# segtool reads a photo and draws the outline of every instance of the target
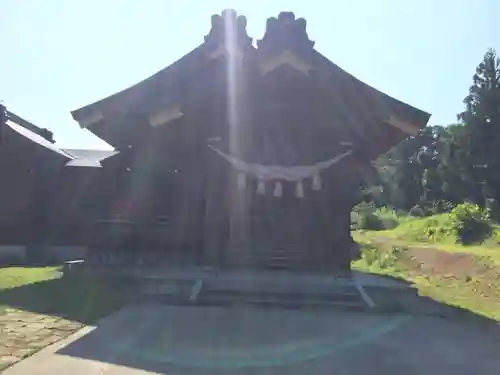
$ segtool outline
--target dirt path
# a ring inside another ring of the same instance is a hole
[[[393,246],[408,248],[402,254],[401,262],[409,279],[415,280],[422,277],[435,286],[423,292],[430,293],[431,297],[436,298],[444,302],[458,305],[476,311],[485,313],[494,311],[498,313],[485,314],[498,317],[500,309],[500,266],[496,265],[491,259],[464,252],[449,252],[436,248],[415,245],[403,246],[400,241],[382,237],[370,238],[369,242],[378,247],[385,248]]]
[[[456,277],[479,276],[490,274],[495,274],[500,278],[500,267],[496,266],[490,261],[487,258],[464,252],[448,252],[435,247],[412,245],[406,246],[402,246],[401,242],[390,238],[380,237],[375,238],[371,238],[370,242],[376,246],[386,247],[391,246],[404,247],[409,249],[403,253],[403,260],[410,269],[417,270],[421,273],[432,275],[446,276],[453,275]]]
[[[493,271],[497,274],[500,274],[500,268],[492,266],[485,260],[470,254],[464,253],[451,253],[433,248],[428,248],[410,247],[404,255],[405,259],[412,268],[419,267],[423,273],[433,275],[453,275],[460,278],[463,277],[484,276]]]

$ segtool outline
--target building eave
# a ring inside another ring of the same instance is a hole
[[[136,104],[161,85],[161,90],[175,96],[175,92],[170,90],[178,81],[184,77],[189,76],[192,70],[198,68],[199,64],[203,62],[203,43],[170,65],[147,78],[129,87],[95,102],[75,110],[71,111],[72,118],[77,121],[82,128],[91,128],[93,124],[103,120],[108,117],[115,117],[121,114],[132,105]],[[191,67],[191,69],[186,69],[186,67]]]
[[[377,89],[344,70],[319,52],[315,51],[313,57],[318,71],[323,71],[323,74],[338,75],[343,76],[343,80],[354,82],[361,87],[365,92],[375,103],[368,103],[372,106],[374,104],[379,108],[375,108],[381,118],[386,120],[386,124],[394,126],[391,120],[395,118],[409,126],[405,126],[405,130],[408,134],[413,133],[415,128],[422,129],[426,126],[430,118],[430,114],[411,105],[401,101]],[[332,90],[336,89],[332,86]]]

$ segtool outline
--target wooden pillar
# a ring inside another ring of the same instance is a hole
[[[227,198],[225,194],[227,187],[222,160],[218,160],[215,154],[210,152],[207,146],[206,155],[206,160],[207,166],[204,181],[205,203],[205,209],[203,223],[203,261],[205,265],[217,268],[221,266],[223,262],[224,249],[227,245],[226,230],[226,214]]]
[[[350,209],[347,207],[341,207],[335,214],[335,225],[337,232],[335,243],[335,269],[342,274],[349,274],[351,271],[350,261],[351,263],[351,248],[352,244],[350,232]]]
[[[316,192],[312,192],[307,206],[304,223],[307,228],[307,246],[309,249],[307,255],[307,260],[312,270],[320,271],[330,273],[337,275],[350,274],[350,250],[351,246],[350,227],[350,212],[351,206],[348,202],[348,192],[343,192],[334,184],[335,180],[331,179],[325,183],[326,189]]]
[[[225,259],[232,264],[239,266],[248,266],[249,257],[253,246],[256,246],[252,242],[252,234],[250,230],[252,218],[249,213],[249,202],[252,196],[252,191],[247,188],[243,189],[238,189],[235,185],[234,181],[228,181],[228,195],[227,200],[229,204],[227,208],[228,232],[227,244],[226,248]]]

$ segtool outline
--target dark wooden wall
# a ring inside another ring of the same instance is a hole
[[[5,127],[0,146],[0,244],[9,245],[13,244],[20,245],[28,245],[35,241],[38,229],[36,223],[41,217],[43,220],[43,194],[46,186],[44,182],[49,180],[48,176],[43,176],[44,170],[49,170],[62,161],[57,157],[51,160],[50,153],[40,149],[37,145],[20,135],[12,129]]]

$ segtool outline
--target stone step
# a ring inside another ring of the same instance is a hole
[[[286,269],[294,265],[301,264],[304,260],[304,254],[303,250],[290,250],[294,248],[277,247],[272,249],[248,251],[248,252],[229,254],[229,258],[236,262],[258,265],[272,269]]]
[[[235,257],[240,257],[258,259],[285,259],[296,260],[305,258],[303,253],[299,253],[295,254],[283,252],[284,253],[249,253],[239,254],[229,255]]]
[[[346,282],[342,282],[323,284],[317,282],[309,283],[303,279],[299,284],[288,282],[286,278],[282,279],[267,279],[261,278],[248,280],[243,278],[235,279],[216,278],[203,281],[201,290],[204,293],[241,293],[246,295],[273,296],[287,295],[292,298],[300,298],[308,296],[315,296],[319,298],[335,298],[339,296],[359,298],[360,294],[358,290],[353,284]],[[195,284],[198,280],[193,279],[189,280],[157,279],[143,279],[140,283],[140,288],[143,293],[152,294],[177,294],[190,295]]]
[[[213,287],[205,285],[201,292],[203,293],[222,294],[226,293],[230,295],[237,294],[241,294],[251,296],[287,296],[287,298],[299,299],[309,297],[324,299],[333,299],[341,296],[342,298],[357,299],[361,298],[360,292],[354,287],[329,287],[327,288],[316,285],[308,286],[302,288],[285,285],[284,287],[275,284],[269,285],[248,285],[242,284],[240,285],[229,285],[226,287],[221,287],[219,284]]]
[[[260,257],[246,257],[245,259],[248,261],[254,262],[275,263],[286,263],[288,264],[292,262],[297,262],[301,260],[302,259],[293,259],[289,257],[266,257],[268,258]]]
[[[255,266],[261,267],[265,269],[280,269],[285,270],[289,269],[310,268],[310,266],[318,263],[313,260],[306,260],[303,256],[299,256],[295,257],[287,255],[273,255],[259,256],[252,254],[247,256],[239,257],[233,257],[232,259],[228,259],[231,263],[236,264]]]
[[[140,291],[142,295],[157,296],[170,296],[178,298],[188,298],[191,292],[193,285],[193,281],[185,282],[181,281],[163,280],[152,280],[142,281],[140,285]]]
[[[196,301],[197,304],[210,305],[221,305],[244,304],[255,305],[276,306],[293,308],[310,307],[335,307],[366,311],[369,307],[362,298],[359,293],[339,294],[322,294],[290,293],[282,293],[260,292],[256,293],[248,292],[215,291],[205,290],[200,293]]]
[[[270,271],[259,274],[246,274],[236,273],[211,276],[201,279],[173,279],[169,278],[145,279],[140,283],[141,296],[151,302],[178,304],[225,305],[243,304],[269,306],[278,306],[290,308],[310,308],[335,307],[353,310],[366,310],[370,308],[369,304],[361,294],[359,289],[351,278],[339,279],[334,279],[330,277],[320,277],[313,275],[292,274],[287,271]]]

